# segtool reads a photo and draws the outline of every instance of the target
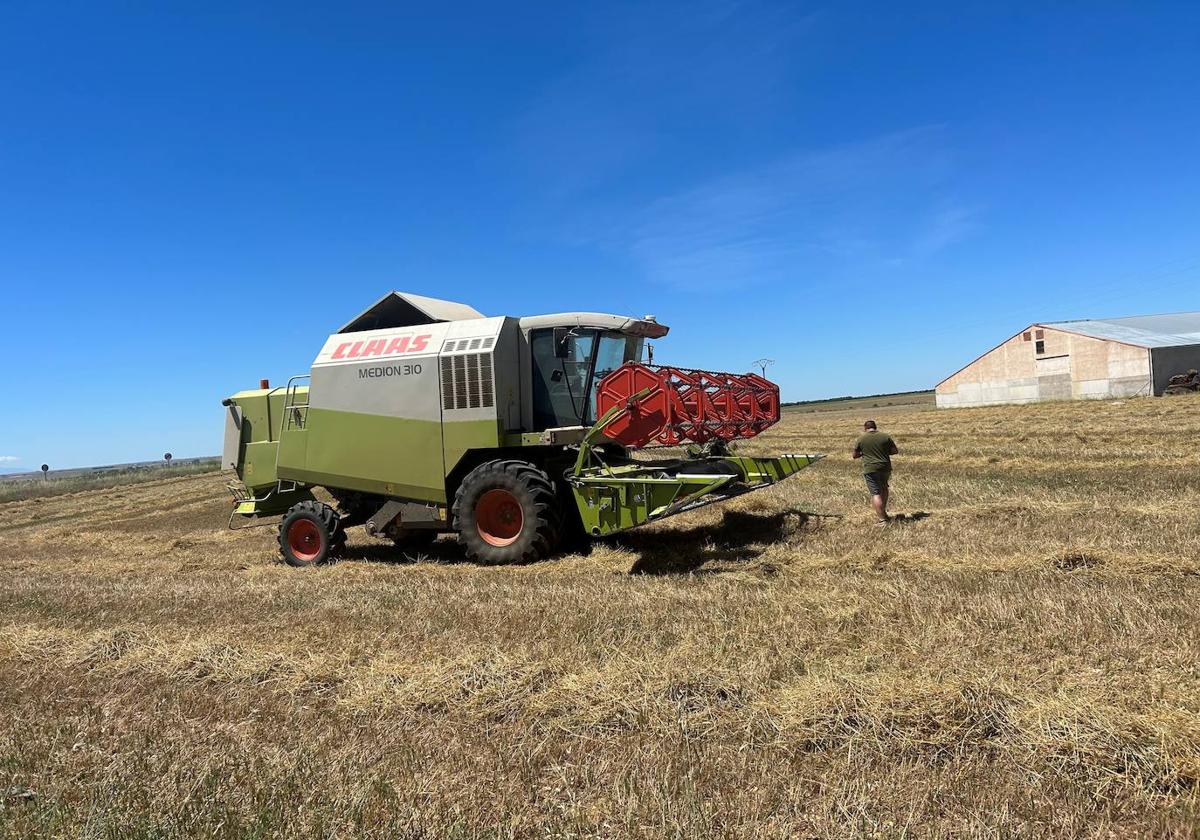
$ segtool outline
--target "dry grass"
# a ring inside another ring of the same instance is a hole
[[[828,451],[833,457],[779,487],[651,527],[578,555],[526,567],[490,569],[465,564],[445,539],[420,562],[405,562],[355,534],[345,563],[303,572],[275,564],[271,530],[223,531],[228,505],[218,476],[208,475],[0,505],[0,834],[123,837],[543,837],[1111,836],[1194,837],[1200,829],[1200,626],[1196,611],[1200,564],[1200,398],[1183,398],[942,412],[914,407],[879,413],[904,450],[895,477],[895,507],[930,517],[890,529],[874,528],[854,466],[845,455],[860,417],[836,413],[795,414],[753,446],[761,451]]]
[[[99,468],[69,471],[64,475],[51,474],[49,478],[36,477],[25,474],[17,476],[0,475],[0,503],[104,489],[160,480],[170,477],[196,475],[211,472],[219,467],[219,459],[211,458],[198,463],[146,466],[142,465],[123,467]]]

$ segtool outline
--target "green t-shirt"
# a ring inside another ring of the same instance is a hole
[[[862,473],[885,472],[891,472],[891,451],[894,445],[893,439],[888,434],[878,431],[864,433],[857,441],[856,448],[861,454]]]

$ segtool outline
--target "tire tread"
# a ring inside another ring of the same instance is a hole
[[[561,540],[563,521],[561,507],[551,479],[544,471],[529,462],[512,459],[496,459],[480,464],[466,475],[456,491],[451,510],[452,522],[460,543],[471,560],[487,563],[524,563],[543,559],[553,553]],[[463,501],[476,487],[487,484],[501,476],[524,488],[531,497],[536,516],[535,530],[523,546],[514,545],[501,547],[490,546],[479,537],[472,527],[464,527],[464,517],[473,524],[473,517],[467,517]]]
[[[286,513],[278,529],[277,542],[282,561],[295,567],[303,567],[331,562],[343,552],[346,542],[346,532],[341,526],[340,514],[332,507],[316,500],[305,500],[293,505]],[[306,512],[320,523],[324,529],[328,540],[328,547],[323,557],[314,562],[298,562],[291,555],[287,547],[286,531],[296,513]]]

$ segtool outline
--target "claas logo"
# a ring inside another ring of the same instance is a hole
[[[423,334],[415,336],[404,336],[392,338],[381,338],[364,341],[349,341],[338,345],[330,357],[334,360],[379,357],[419,352],[427,349],[432,334]]]

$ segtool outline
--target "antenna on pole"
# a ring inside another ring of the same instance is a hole
[[[760,368],[763,377],[765,378],[766,368],[775,363],[775,360],[767,358],[761,358],[754,361],[754,365]]]

